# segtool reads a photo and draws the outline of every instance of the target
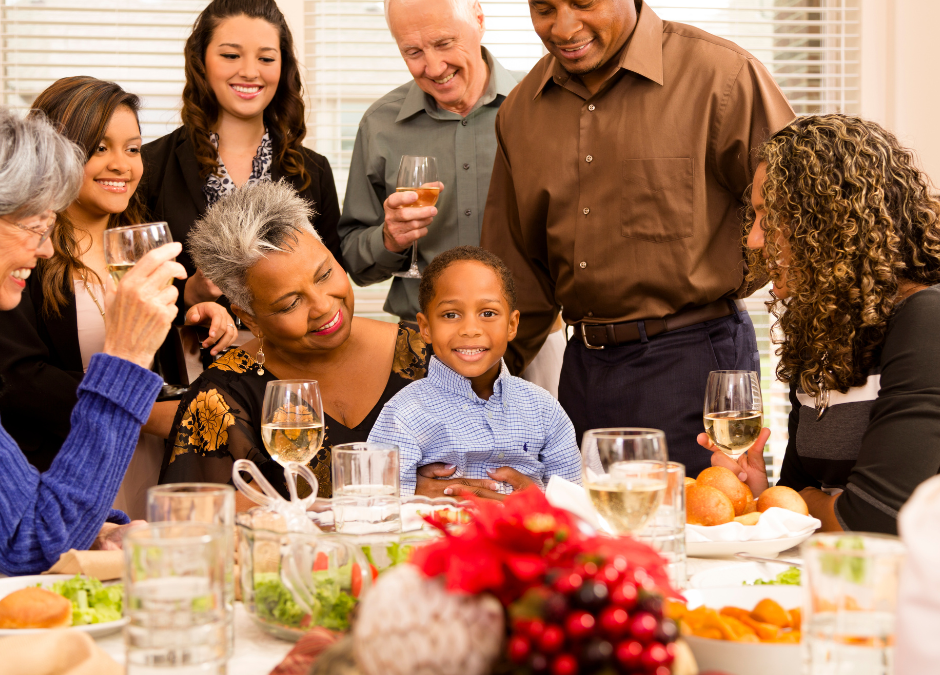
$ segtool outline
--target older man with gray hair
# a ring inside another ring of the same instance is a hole
[[[486,198],[496,151],[495,118],[501,103],[525,73],[506,71],[481,43],[485,28],[485,18],[478,0],[385,0],[386,22],[414,79],[383,96],[368,109],[360,123],[353,152],[342,215],[338,228],[348,272],[358,285],[378,283],[409,267],[411,246],[417,246],[418,266],[423,269],[436,255],[458,245],[479,245]],[[412,192],[395,193],[399,163],[403,155],[435,156],[443,188],[436,206],[412,207],[418,196]],[[395,277],[384,310],[413,322],[418,311],[418,280]],[[546,378],[538,378],[539,365],[534,363],[527,375],[556,394],[564,340]]]

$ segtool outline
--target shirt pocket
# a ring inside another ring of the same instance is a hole
[[[693,163],[691,158],[649,158],[623,160],[622,177],[621,233],[623,237],[655,242],[666,242],[691,237],[693,232]]]

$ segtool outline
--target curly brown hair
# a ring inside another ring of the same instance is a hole
[[[117,84],[87,76],[61,78],[51,85],[36,98],[32,106],[33,114],[43,114],[61,134],[78,145],[84,153],[87,163],[105,135],[114,112],[123,105],[138,116],[140,105],[139,97],[125,91]],[[83,264],[78,253],[74,225],[64,211],[58,214],[51,238],[54,250],[52,258],[38,260],[44,299],[42,310],[45,314],[58,316],[67,303],[67,298],[75,272],[86,269],[94,278],[96,274]],[[134,192],[124,212],[109,215],[107,228],[126,226],[143,222],[145,210],[138,190]]]
[[[215,30],[224,19],[240,16],[264,20],[276,28],[280,36],[281,70],[280,80],[273,99],[264,112],[264,122],[271,136],[275,152],[274,163],[287,176],[299,176],[302,182],[301,191],[309,186],[311,179],[305,168],[301,147],[306,134],[303,84],[294,50],[293,38],[285,18],[274,0],[213,0],[197,17],[193,30],[184,47],[185,85],[183,90],[181,118],[193,145],[203,181],[212,173],[218,173],[218,153],[210,140],[210,130],[217,120],[220,112],[218,102],[206,78],[205,55]]]
[[[940,202],[930,195],[929,179],[917,168],[912,151],[902,147],[895,136],[877,124],[851,116],[833,114],[797,118],[758,149],[759,161],[766,163],[764,237],[764,249],[748,250],[749,278],[780,278],[782,244],[790,244],[790,258],[785,277],[790,297],[766,303],[783,332],[777,376],[782,382],[797,382],[805,393],[817,397],[823,390],[843,392],[864,383],[872,366],[877,362],[890,319],[899,301],[899,285],[906,281],[926,285],[940,283]],[[747,208],[745,232],[750,230],[755,218],[753,208]]]

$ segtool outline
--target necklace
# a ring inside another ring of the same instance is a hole
[[[105,312],[94,293],[92,291],[91,287],[88,283],[86,273],[84,268],[79,270],[83,283],[87,292],[93,301],[103,319],[105,316]]]

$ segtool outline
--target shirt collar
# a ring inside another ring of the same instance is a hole
[[[473,390],[469,379],[455,372],[436,357],[432,356],[428,369],[427,380],[439,388],[454,395],[475,400],[482,401]],[[500,373],[493,387],[493,398],[500,398],[505,383],[511,375],[503,359],[500,360]]]
[[[490,75],[486,89],[473,110],[491,103],[499,97],[505,98],[516,85],[516,80],[492,55],[485,47],[481,47],[483,57],[489,68]],[[448,116],[452,115],[454,120],[461,119],[459,115],[439,108],[433,98],[422,90],[416,82],[412,81],[395,122],[401,122],[421,112],[439,117],[443,115]]]
[[[636,26],[620,56],[619,68],[633,72],[662,86],[664,82],[662,44],[663,20],[643,1],[638,6],[638,17]],[[550,57],[547,67],[534,97],[537,98],[549,83],[553,82],[562,86],[572,77],[562,66],[555,57]]]

